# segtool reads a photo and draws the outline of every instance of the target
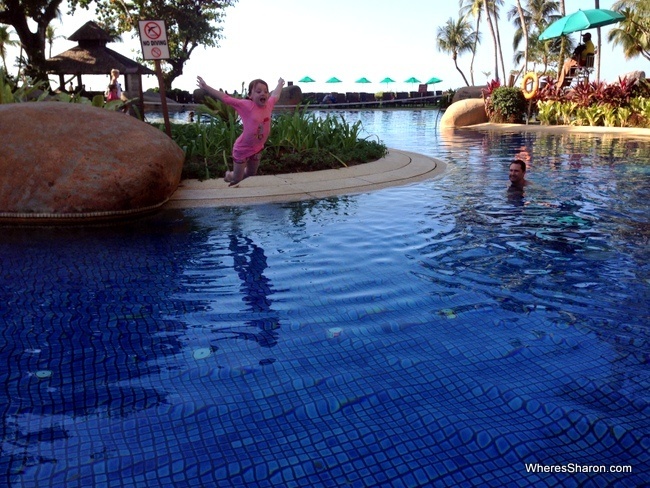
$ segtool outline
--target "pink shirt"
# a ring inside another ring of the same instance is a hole
[[[225,103],[234,107],[242,120],[243,128],[243,133],[239,136],[234,145],[232,153],[233,157],[236,161],[242,161],[256,154],[262,150],[270,132],[271,124],[271,114],[278,98],[271,96],[268,99],[265,107],[260,107],[249,99],[241,99],[224,95],[222,98]]]

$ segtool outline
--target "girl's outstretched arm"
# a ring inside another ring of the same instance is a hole
[[[211,87],[199,76],[197,76],[197,85],[200,89],[204,90],[207,94],[218,100],[222,101],[224,93],[223,91],[215,89]]]
[[[285,83],[284,79],[280,78],[279,77],[278,84],[274,90],[271,94],[271,96],[273,96],[279,99],[282,91],[282,89]]]

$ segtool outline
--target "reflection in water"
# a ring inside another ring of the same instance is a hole
[[[246,321],[246,325],[258,329],[256,333],[230,329],[224,329],[240,338],[257,342],[262,347],[270,348],[277,344],[278,335],[277,330],[280,326],[277,316],[270,307],[272,302],[269,297],[273,292],[271,282],[263,273],[267,268],[267,260],[263,249],[257,245],[248,237],[233,234],[229,236],[230,242],[229,248],[233,255],[234,263],[234,268],[241,280],[241,290],[243,294],[243,300],[253,314],[253,318]]]
[[[510,185],[507,190],[507,202],[515,206],[521,206],[525,205],[525,189]]]
[[[166,319],[167,307],[175,306],[167,297],[166,290],[175,286],[177,278],[174,257],[190,246],[187,233],[171,221],[163,226],[126,225],[102,228],[3,229],[3,239],[0,246],[0,321],[2,325],[0,375],[0,437],[3,441],[0,457],[0,485],[4,486],[2,476],[19,474],[31,466],[57,462],[56,455],[45,455],[42,445],[76,437],[74,423],[97,418],[125,418],[166,402],[164,386],[144,380],[159,373],[158,358],[175,356],[182,348],[175,333],[184,329],[183,323]]]

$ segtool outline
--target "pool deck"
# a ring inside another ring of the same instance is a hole
[[[231,187],[222,178],[203,181],[193,180],[183,180],[165,207],[170,208],[215,207],[254,204],[272,202],[284,202],[325,198],[336,195],[362,193],[387,187],[402,185],[433,178],[445,171],[446,164],[440,160],[414,153],[389,148],[388,156],[377,161],[338,169],[300,173],[250,177]]]
[[[444,173],[447,164],[440,160],[419,154],[390,148],[388,155],[380,160],[373,162],[339,169],[301,173],[266,176],[257,176],[246,179],[231,188],[222,178],[203,181],[184,179],[164,207],[169,208],[219,207],[305,200],[325,198],[336,195],[363,193],[383,188],[408,184],[434,178]],[[453,131],[473,130],[528,131],[559,133],[571,133],[592,134],[601,136],[635,138],[650,140],[650,129],[552,126],[508,124],[482,124],[459,129],[449,129]]]

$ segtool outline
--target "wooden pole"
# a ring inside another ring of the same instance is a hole
[[[158,79],[162,110],[164,119],[166,132],[169,137],[172,138],[167,104],[167,100],[165,86],[163,81],[161,67],[159,58],[154,60],[156,74]]]

